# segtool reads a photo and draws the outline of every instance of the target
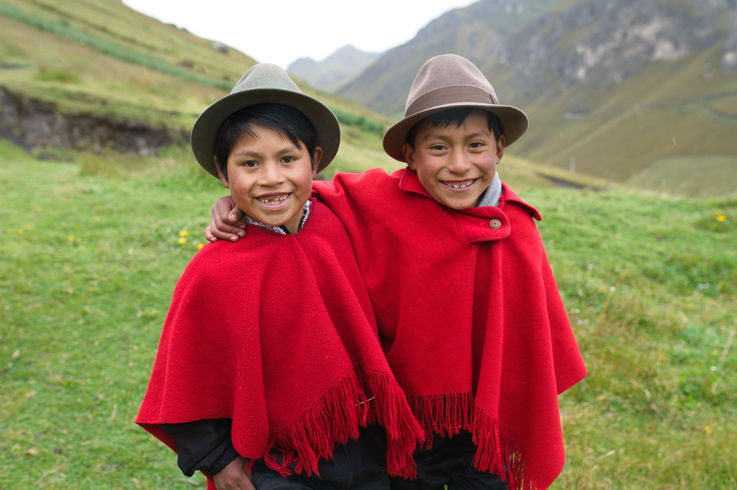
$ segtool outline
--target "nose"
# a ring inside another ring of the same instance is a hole
[[[280,166],[275,162],[267,162],[262,166],[262,171],[260,177],[260,184],[266,186],[272,186],[283,182],[283,177]]]
[[[463,151],[454,150],[450,153],[447,167],[449,171],[458,174],[463,174],[469,169],[470,165],[469,161]]]

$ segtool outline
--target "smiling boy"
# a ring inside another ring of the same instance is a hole
[[[199,163],[228,188],[235,203],[245,212],[251,241],[238,244],[224,242],[209,244],[196,254],[178,281],[164,327],[151,379],[136,421],[178,453],[178,463],[185,475],[200,470],[208,476],[208,488],[278,489],[326,487],[388,489],[388,475],[413,476],[411,452],[423,434],[386,362],[377,335],[373,313],[344,227],[327,207],[311,198],[313,175],[326,167],[337,151],[340,135],[337,120],[327,107],[301,92],[282,69],[274,65],[261,64],[250,68],[229,94],[205,109],[192,129],[192,149]]]
[[[438,124],[439,116],[430,116],[412,128],[402,149],[403,157],[409,168],[415,172],[421,184],[434,200],[443,205],[457,210],[475,207],[483,194],[489,187],[496,173],[496,168],[503,154],[504,148],[504,135],[494,136],[499,133],[499,121],[488,112],[467,109],[455,112],[457,118],[446,125]]]
[[[541,215],[499,180],[496,170],[505,149],[525,132],[528,118],[519,108],[500,104],[493,87],[477,67],[467,59],[451,54],[432,57],[420,70],[410,90],[404,118],[387,130],[383,142],[385,152],[408,166],[390,175],[376,168],[359,175],[337,174],[332,182],[316,185],[321,199],[339,216],[349,233],[376,315],[382,346],[393,371],[426,435],[426,444],[415,452],[417,480],[393,480],[393,489],[536,488],[547,488],[563,468],[564,452],[557,396],[586,376],[586,371],[534,221]],[[221,226],[230,209],[227,199],[217,203],[209,232],[233,240],[237,226]]]
[[[293,141],[272,128],[280,113],[285,113],[282,120],[288,120],[286,106],[272,105],[264,111],[254,113],[258,106],[236,113],[223,123],[222,134],[216,140],[214,149],[216,161],[228,163],[216,166],[218,176],[225,187],[230,189],[235,204],[254,222],[273,227],[282,227],[288,233],[298,232],[304,212],[303,208],[311,194],[313,174],[323,155],[323,149],[308,140],[309,147],[314,148],[311,153],[302,140]],[[243,120],[249,121],[244,125]]]

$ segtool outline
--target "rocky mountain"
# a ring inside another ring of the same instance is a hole
[[[696,186],[714,186],[714,193],[725,191],[718,184],[725,171],[737,173],[737,84],[737,0],[571,0],[533,1],[481,0],[465,8],[450,11],[423,28],[414,39],[385,53],[337,93],[395,118],[403,113],[405,97],[417,69],[429,56],[452,51],[468,57],[480,66],[495,86],[502,102],[523,106],[531,120],[529,132],[513,147],[514,154],[577,171],[619,181],[637,182],[652,187],[673,179],[696,179]],[[696,176],[683,172],[697,164],[700,171]]]
[[[357,77],[340,88],[337,93],[379,112],[394,116],[404,111],[404,98],[419,67],[430,57],[436,54],[454,52],[464,55],[476,63],[483,64],[497,60],[501,53],[504,38],[555,4],[555,0],[524,0],[513,2],[506,0],[483,0],[464,8],[451,10],[428,24],[410,41],[386,52]]]
[[[351,45],[347,45],[340,48],[322,61],[318,62],[311,58],[300,58],[291,63],[287,69],[290,73],[307,81],[314,87],[328,91],[334,91],[349,80],[355,77],[367,66],[376,60],[382,53],[364,52]]]
[[[734,71],[737,66],[735,47],[737,43],[736,4],[735,0],[697,0],[668,2],[652,0],[597,0],[576,2],[549,15],[535,19],[508,37],[498,61],[515,69],[515,74],[536,90],[545,88],[541,73],[552,72],[563,86],[593,86],[602,90],[635,76],[648,65],[657,62],[672,63],[717,44],[723,44],[721,69],[726,72]]]

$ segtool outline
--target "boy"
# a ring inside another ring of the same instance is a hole
[[[337,151],[340,135],[337,119],[327,107],[301,92],[284,71],[275,65],[259,64],[248,70],[230,93],[207,108],[193,125],[191,143],[198,162],[230,189],[232,199],[246,215],[251,239],[244,244],[211,243],[194,257],[178,282],[163,330],[151,380],[136,422],[178,452],[179,465],[187,476],[200,469],[208,476],[208,488],[313,488],[338,485],[350,488],[389,488],[388,474],[413,476],[411,454],[422,433],[389,369],[379,343],[372,311],[345,229],[325,205],[310,199],[313,175],[326,167]]]
[[[562,469],[564,458],[557,395],[585,377],[586,371],[533,219],[542,217],[499,180],[496,169],[505,149],[525,132],[528,117],[516,107],[500,105],[493,87],[473,63],[459,56],[450,54],[433,57],[421,68],[409,92],[404,119],[391,127],[384,136],[383,147],[391,157],[407,163],[407,168],[389,175],[375,168],[360,175],[337,175],[332,183],[316,186],[322,200],[341,218],[349,233],[377,318],[381,340],[390,365],[426,433],[426,445],[416,451],[417,481],[393,480],[392,488],[448,489],[459,488],[547,488]],[[206,235],[234,240],[243,234],[227,201],[222,199],[213,208],[213,221]]]

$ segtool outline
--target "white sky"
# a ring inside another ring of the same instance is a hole
[[[149,16],[184,28],[198,36],[222,42],[239,50],[259,61],[274,63],[284,68],[299,57],[309,57],[320,61],[348,43],[367,52],[381,52],[404,43],[413,38],[417,31],[442,14],[454,8],[470,5],[475,0],[365,0],[358,2],[350,0],[122,0],[126,5]]]

